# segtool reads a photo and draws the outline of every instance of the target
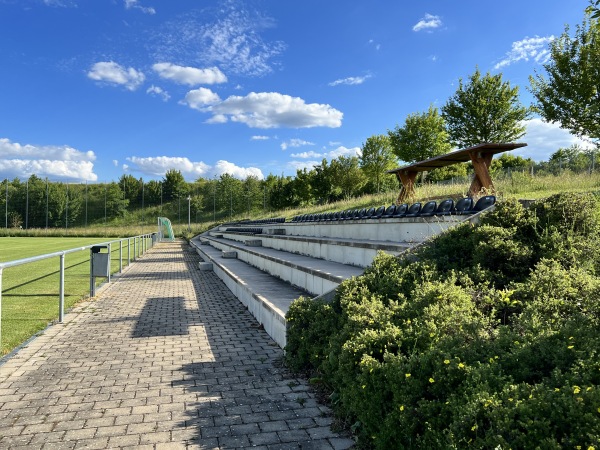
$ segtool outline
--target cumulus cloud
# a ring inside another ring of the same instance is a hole
[[[527,37],[520,41],[513,42],[511,49],[501,61],[494,66],[495,69],[499,69],[519,61],[527,61],[532,60],[540,64],[547,62],[550,56],[550,52],[547,45],[556,38],[552,35],[549,36],[543,37],[536,36],[531,38]]]
[[[514,151],[513,153],[526,157],[530,157],[537,161],[544,161],[549,159],[550,155],[560,148],[566,148],[576,144],[586,148],[590,148],[594,146],[588,141],[583,140],[563,129],[556,123],[546,122],[539,118],[533,118],[524,122],[526,129],[526,135],[519,141],[528,143],[528,146]]]
[[[264,175],[260,169],[253,167],[244,168],[227,161],[219,160],[215,165],[212,170],[215,175],[219,176],[224,174],[228,174],[236,178],[240,179],[244,179],[249,176],[253,176],[259,179],[264,179]]]
[[[306,152],[294,153],[290,155],[293,158],[307,159],[310,158],[319,158],[324,156],[324,154],[313,151],[308,151]]]
[[[311,151],[296,153],[289,155],[293,158],[307,159],[310,158],[325,158],[331,160],[338,158],[342,156],[348,157],[359,156],[361,155],[361,151],[360,147],[355,147],[349,148],[340,145],[340,146],[334,149],[320,153],[319,152]]]
[[[32,174],[43,177],[73,181],[97,181],[97,176],[93,171],[93,161],[97,158],[92,151],[83,152],[67,146],[46,146],[22,145],[5,138],[0,138],[0,172],[10,177],[28,178]]]
[[[151,95],[160,97],[165,102],[169,100],[170,96],[167,91],[165,91],[161,88],[153,85],[147,89],[146,92],[147,93]]]
[[[138,88],[145,81],[145,75],[140,71],[138,71],[133,68],[126,68],[112,61],[108,62],[98,62],[93,65],[87,75],[89,79],[113,85],[120,85],[132,91]]]
[[[356,77],[349,77],[341,79],[339,79],[329,83],[329,86],[346,85],[359,85],[363,83],[373,75],[368,74],[368,75]]]
[[[223,160],[217,161],[213,167],[203,162],[194,162],[185,157],[169,157],[165,156],[151,157],[139,157],[133,156],[126,158],[131,164],[127,165],[127,170],[132,171],[137,171],[152,176],[164,176],[168,170],[179,170],[187,180],[193,180],[200,177],[209,178],[227,173],[236,178],[243,179],[251,175],[263,179],[264,177],[260,169],[253,167],[244,168]]]
[[[208,106],[220,102],[220,97],[215,93],[209,89],[201,87],[197,89],[189,91],[186,95],[184,100],[180,101],[180,104],[184,104],[189,106],[190,108],[195,109],[201,111],[207,111]]]
[[[294,147],[309,146],[316,145],[312,142],[307,141],[300,139],[295,138],[281,144],[281,150],[285,150],[290,147]]]
[[[260,11],[247,9],[237,2],[222,2],[212,13],[208,10],[195,11],[179,17],[154,30],[150,44],[157,60],[188,61],[203,65],[216,65],[231,74],[249,76],[263,76],[273,71],[277,63],[273,60],[282,53],[286,46],[282,41],[267,41],[262,36],[264,31],[275,27],[274,20],[263,15]]]
[[[315,166],[320,164],[322,162],[320,161],[314,160],[300,161],[296,161],[292,160],[287,163],[287,167],[293,171],[301,170],[305,169],[310,170]]]
[[[413,26],[412,30],[416,32],[423,30],[430,31],[440,27],[442,23],[440,16],[428,14],[425,14],[425,16],[419,20],[419,22]]]
[[[140,4],[139,0],[124,0],[125,8],[128,9],[136,9],[146,14],[150,14],[152,15],[156,13],[155,9],[152,7],[145,7]]]
[[[273,92],[256,93],[252,92],[246,96],[231,96],[221,102],[206,108],[222,121],[225,117],[234,122],[244,123],[251,128],[272,128],[283,127],[300,128],[323,127],[337,128],[341,126],[343,113],[326,104],[306,104],[304,100],[300,98]],[[186,102],[192,107],[186,95]]]
[[[184,84],[190,86],[204,84],[214,84],[227,82],[227,77],[216,67],[214,67],[203,69],[181,66],[169,63],[157,63],[153,65],[153,70],[162,78],[170,80],[180,84]]]

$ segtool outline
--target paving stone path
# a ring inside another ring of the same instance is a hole
[[[267,449],[344,449],[352,447],[353,441],[332,431],[329,410],[318,402],[303,380],[292,377],[281,365],[282,351],[257,324],[245,308],[213,273],[197,270],[198,257],[184,242],[158,244],[130,267],[94,299],[81,305],[68,314],[64,323],[53,326],[0,367],[0,449],[56,449],[91,448],[180,449],[246,448]]]

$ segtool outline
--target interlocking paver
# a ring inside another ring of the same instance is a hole
[[[199,257],[182,242],[158,244],[106,286],[96,298],[81,304],[65,317],[65,323],[52,326],[0,367],[0,445],[1,449],[32,448],[57,449],[88,448],[195,449],[254,447],[258,449],[310,448],[345,449],[354,445],[352,440],[331,431],[331,418],[323,414],[329,410],[319,404],[304,381],[291,377],[281,365],[282,351],[256,323],[254,319],[214,273],[197,270]]]

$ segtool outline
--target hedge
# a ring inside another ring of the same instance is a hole
[[[470,447],[484,449],[553,448],[600,449],[600,228],[599,201],[591,194],[560,194],[524,208],[516,201],[501,202],[475,226],[466,224],[455,227],[404,258],[380,253],[363,275],[344,281],[331,303],[302,298],[292,304],[287,315],[289,325],[286,363],[294,370],[312,373],[330,390],[335,413],[351,424],[362,447],[381,449],[445,449]]]

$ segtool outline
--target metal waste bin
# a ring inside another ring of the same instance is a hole
[[[91,255],[92,277],[108,277],[110,273],[110,254],[108,251],[108,246],[99,245],[91,247]],[[102,250],[106,250],[106,252],[102,252]]]
[[[91,247],[90,252],[90,296],[94,298],[96,290],[95,279],[97,277],[103,277],[108,278],[108,282],[110,282],[110,245],[97,245]]]

